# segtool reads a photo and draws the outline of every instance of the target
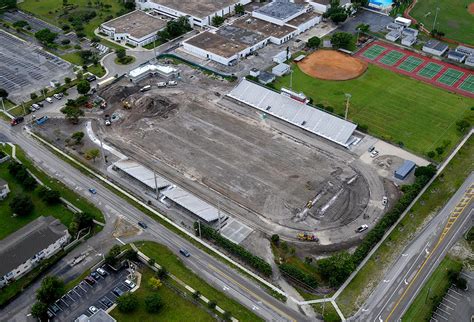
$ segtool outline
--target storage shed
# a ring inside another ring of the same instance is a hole
[[[400,180],[404,180],[410,173],[415,167],[416,165],[413,161],[407,160],[405,160],[403,164],[396,170],[394,174],[395,178],[399,179]]]
[[[433,40],[429,40],[423,47],[422,50],[427,53],[438,56],[442,56],[448,49],[448,45],[437,40],[431,39]]]

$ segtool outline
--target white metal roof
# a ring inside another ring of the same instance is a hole
[[[185,190],[177,186],[173,186],[161,192],[161,193],[168,198],[179,205],[193,213],[207,222],[211,222],[219,218],[219,214],[218,209],[206,202],[202,200]],[[223,218],[228,215],[221,213],[221,217]]]
[[[227,95],[233,98],[253,107],[297,126],[346,147],[349,145],[349,140],[356,128],[356,124],[349,122],[283,95],[244,79]]]
[[[156,186],[155,183],[155,176],[153,171],[134,161],[130,160],[122,160],[115,163],[114,166],[118,168],[134,178],[138,180],[153,190],[157,187],[159,189],[172,185],[169,181],[160,176],[156,175]]]
[[[157,65],[151,64],[146,64],[148,65],[141,66],[137,68],[130,71],[129,74],[132,77],[137,77],[146,73],[157,71],[167,75],[170,74],[177,72],[177,69],[170,66]]]

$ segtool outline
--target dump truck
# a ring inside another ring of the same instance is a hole
[[[299,233],[298,232],[297,237],[299,240],[308,241],[318,242],[319,240],[314,234],[310,234],[305,232],[306,233]]]

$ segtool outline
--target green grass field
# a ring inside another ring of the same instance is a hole
[[[443,297],[450,285],[447,274],[448,270],[460,271],[462,267],[462,263],[449,257],[444,258],[440,264],[432,274],[419,293],[402,318],[402,321],[429,321],[431,317],[431,309],[433,305],[433,297]]]
[[[382,277],[383,268],[390,266],[396,258],[413,237],[416,232],[429,217],[439,211],[459,188],[471,172],[474,171],[474,164],[471,159],[474,154],[474,137],[471,137],[459,151],[434,182],[429,187],[409,212],[383,243],[351,282],[344,290],[337,299],[337,304],[346,316],[351,316],[365,300],[364,296],[370,295],[369,289],[373,287]]]
[[[474,16],[468,12],[467,7],[473,0],[418,0],[410,15],[423,24],[428,30],[432,30],[437,6],[440,8],[438,13],[436,26],[435,28],[445,33],[445,37],[472,45],[474,45],[474,34],[473,30],[474,20]]]
[[[172,274],[196,290],[198,290],[206,297],[217,302],[217,305],[226,311],[230,311],[234,317],[241,321],[262,321],[259,317],[252,312],[214,288],[193,273],[182,263],[180,259],[165,246],[152,242],[140,242],[135,244],[143,253],[152,258],[155,259],[158,264],[163,266]]]
[[[153,290],[147,283],[150,278],[154,276],[153,272],[149,269],[145,269],[142,273],[142,280],[141,285],[138,290],[133,293],[137,296],[139,303],[138,309],[135,312],[127,314],[121,313],[116,307],[110,314],[118,321],[138,321],[142,322],[149,321],[174,321],[178,322],[185,321],[201,322],[208,321],[215,321],[215,319],[206,311],[189,300],[184,298],[168,287],[164,284],[157,290]],[[154,293],[158,293],[163,301],[164,305],[160,312],[153,314],[146,312],[144,303],[144,299],[149,295]]]
[[[396,143],[402,142],[405,148],[421,155],[449,142],[445,150],[449,151],[458,141],[460,137],[456,129],[455,123],[466,115],[473,115],[469,108],[474,105],[474,99],[456,95],[430,85],[370,64],[366,73],[357,79],[346,81],[326,81],[313,78],[300,71],[298,67],[293,67],[293,89],[303,92],[314,100],[314,104],[320,103],[334,107],[335,113],[341,114],[345,110],[345,93],[350,93],[352,97],[350,102],[349,117],[354,122],[368,126],[369,133],[386,140]],[[275,88],[289,87],[290,75],[276,79]]]

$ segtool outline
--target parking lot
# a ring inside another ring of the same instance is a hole
[[[106,275],[95,274],[95,278],[89,276],[94,282],[89,282],[85,279],[70,290],[61,298],[57,300],[55,305],[50,306],[49,310],[49,314],[52,320],[57,321],[73,321],[82,314],[89,316],[93,313],[88,309],[92,306],[98,309],[106,310],[114,304],[118,296],[114,291],[117,288],[124,293],[131,290],[124,282],[127,277],[128,271],[125,269],[115,272],[108,267],[104,267]]]

